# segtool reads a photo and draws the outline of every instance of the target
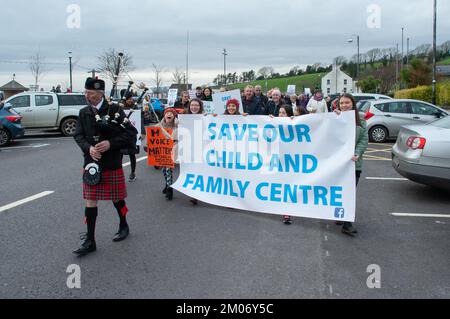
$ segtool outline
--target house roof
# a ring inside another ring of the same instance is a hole
[[[13,80],[4,85],[5,86],[0,87],[0,90],[5,91],[21,91],[19,90],[26,91],[30,90],[19,83],[14,80]]]
[[[436,72],[439,74],[446,75],[450,75],[450,65],[437,65],[436,68]]]

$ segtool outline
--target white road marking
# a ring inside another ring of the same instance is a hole
[[[15,149],[32,148],[39,148],[43,147],[50,146],[50,144],[32,144],[30,145],[25,146],[21,146],[5,147],[1,149],[4,150],[10,150]]]
[[[147,159],[147,156],[139,158],[136,160],[137,163],[143,161]],[[131,162],[127,162],[125,163],[121,166],[126,167],[131,165]]]
[[[330,255],[329,251],[326,251],[326,256],[329,257],[330,257]]]
[[[323,236],[325,237],[325,241],[328,241],[328,237],[327,236]]]
[[[400,181],[408,181],[408,179],[404,178],[392,178],[376,177],[366,177],[367,180],[383,180]]]
[[[437,218],[450,218],[450,214],[446,215],[447,214],[428,214],[410,213],[390,213],[390,215],[398,217],[418,217]]]
[[[329,291],[332,296],[333,294],[333,288],[331,284],[329,286]]]
[[[47,191],[40,193],[21,200],[15,202],[4,206],[0,207],[0,213],[10,209],[24,204],[35,200],[49,195],[55,192],[53,191]]]
[[[16,141],[25,141],[23,142],[30,141],[40,141],[44,140],[47,141],[64,140],[72,140],[75,138],[71,137],[54,137],[56,138],[51,137],[33,138],[28,138],[24,137],[24,138],[17,139]]]

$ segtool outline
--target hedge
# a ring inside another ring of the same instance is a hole
[[[431,103],[432,101],[432,86],[418,86],[418,87],[411,89],[400,90],[395,93],[395,99],[415,99],[425,101]],[[436,94],[436,104],[440,106],[444,106],[450,109],[450,81],[448,82],[437,83]]]

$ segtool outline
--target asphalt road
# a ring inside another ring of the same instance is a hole
[[[282,224],[280,216],[251,213],[202,204],[194,208],[186,196],[175,192],[175,201],[167,202],[162,195],[163,181],[162,173],[146,166],[145,161],[138,163],[137,181],[128,185],[129,220],[131,235],[126,241],[114,244],[111,240],[118,227],[118,218],[111,203],[100,204],[96,235],[98,252],[80,259],[71,253],[79,244],[79,233],[85,231],[83,223],[84,208],[81,189],[81,153],[72,139],[55,136],[29,136],[0,152],[1,181],[0,186],[0,298],[273,298],[450,298],[450,209],[450,194],[402,179],[392,168],[390,158],[392,144],[370,145],[358,191],[356,228],[360,231],[355,239],[342,234],[339,227],[330,222],[298,218],[289,226]],[[81,267],[81,289],[69,289],[66,284],[69,274],[65,271],[72,263]],[[377,265],[380,270],[380,288],[368,289],[368,265]],[[7,205],[43,192],[50,192],[45,196],[6,210],[2,209]],[[390,213],[447,214],[443,217],[397,217]]]

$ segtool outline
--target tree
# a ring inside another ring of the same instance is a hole
[[[358,87],[365,93],[377,93],[379,85],[381,84],[381,80],[376,79],[372,76],[370,76],[366,78],[358,81],[357,84]]]
[[[33,77],[34,81],[35,88],[37,89],[38,84],[43,75],[46,71],[44,64],[44,62],[45,58],[41,56],[40,52],[38,51],[37,53],[29,58],[29,67]]]
[[[116,80],[116,71],[119,59],[119,52],[114,49],[110,48],[102,53],[98,58],[98,67],[99,71],[103,73],[105,77],[112,81],[113,83],[120,80],[120,79],[123,74],[133,70],[133,63],[132,58],[129,54],[124,53],[120,63],[120,67],[118,75]]]
[[[366,53],[366,54],[370,64],[371,64],[372,68],[374,65],[374,63],[382,57],[381,50],[377,48],[374,49],[370,50]]]
[[[262,76],[265,80],[266,79],[272,76],[274,72],[274,70],[273,68],[269,66],[265,66],[258,71],[258,75]]]
[[[160,92],[160,88],[162,87],[163,79],[162,75],[165,71],[165,70],[162,66],[156,65],[154,62],[152,65],[155,73],[155,77],[153,79],[155,83],[156,87],[156,94],[158,95]]]
[[[347,63],[347,58],[343,56],[338,56],[333,59],[333,64],[340,65],[345,64],[343,63]]]
[[[290,76],[295,76],[297,75],[300,68],[299,66],[294,66],[288,73],[287,75]]]
[[[430,51],[432,46],[430,45],[432,44],[423,44],[414,49],[411,53],[417,56],[421,56],[423,57],[427,55]]]
[[[401,74],[402,78],[407,84],[409,88],[413,88],[422,85],[430,85],[432,80],[432,70],[430,66],[426,64],[421,60],[416,58],[412,60],[408,68],[407,69],[403,69]]]
[[[172,71],[172,79],[173,83],[177,84],[178,85],[182,84],[185,77],[184,73],[182,72],[181,72],[177,67],[173,73]]]

